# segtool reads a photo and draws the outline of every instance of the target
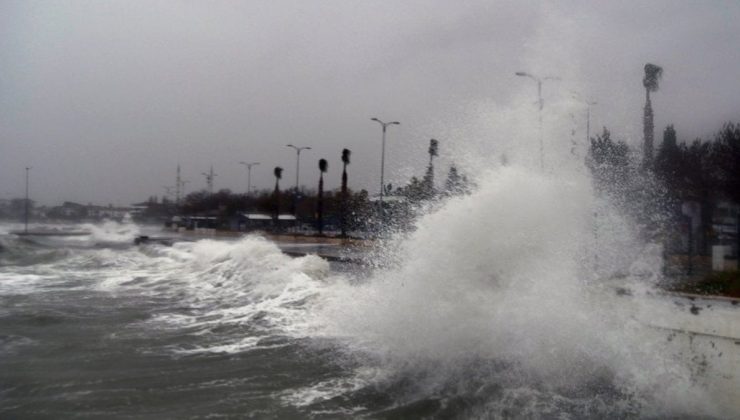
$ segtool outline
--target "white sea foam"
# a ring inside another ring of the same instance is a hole
[[[555,179],[520,167],[506,167],[489,172],[478,180],[480,186],[472,195],[452,199],[438,210],[419,219],[416,231],[394,248],[401,266],[376,273],[368,282],[355,286],[335,286],[323,295],[314,320],[322,334],[343,339],[350,351],[369,355],[390,370],[426,372],[418,386],[422,395],[437,392],[455,382],[460,389],[472,385],[470,366],[484,366],[489,360],[503,363],[507,368],[493,370],[489,378],[477,378],[482,383],[498,383],[506,387],[506,375],[511,375],[509,387],[530,386],[530,392],[552,395],[551,403],[575,390],[588,396],[586,405],[613,404],[614,393],[639,407],[640,412],[714,414],[710,397],[692,382],[691,369],[673,358],[665,344],[665,335],[636,321],[612,289],[588,276],[593,256],[586,245],[593,239],[593,195],[588,182],[576,173]],[[637,258],[641,251],[633,247],[619,249],[617,244],[638,242],[608,239],[615,260],[634,260],[639,272],[657,268]],[[595,383],[608,384],[609,392],[585,391]],[[611,234],[627,235],[623,230]],[[536,398],[532,404],[544,403]]]
[[[190,310],[180,314],[162,314],[148,321],[151,325],[189,329],[190,334],[212,336],[207,345],[176,351],[187,354],[220,352],[233,353],[275,344],[260,344],[259,339],[269,334],[302,336],[305,332],[305,303],[318,294],[329,271],[328,263],[315,256],[292,258],[282,253],[276,245],[259,237],[248,236],[238,241],[228,242],[209,240],[179,243],[172,247],[151,247],[144,251],[157,262],[156,266],[148,266],[149,273],[138,273],[139,282],[113,278],[100,286],[128,289],[135,288],[141,293],[156,297],[165,294],[177,297]],[[238,327],[237,331],[254,337],[210,335],[211,328]]]
[[[118,222],[107,220],[99,224],[88,224],[82,225],[82,228],[90,232],[90,240],[94,242],[102,242],[109,243],[118,242],[130,244],[140,233],[140,227],[129,220]]]

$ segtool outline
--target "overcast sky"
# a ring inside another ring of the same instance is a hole
[[[24,167],[31,166],[31,196],[45,205],[65,200],[123,205],[165,193],[163,186],[174,185],[176,165],[180,162],[188,191],[205,188],[204,173],[212,164],[217,175],[215,188],[246,189],[246,169],[238,161],[260,161],[253,171],[253,183],[262,189],[273,185],[272,167],[285,167],[283,186],[292,186],[295,178],[295,152],[284,146],[289,143],[314,147],[302,155],[301,183],[316,184],[318,158],[329,159],[328,187],[339,185],[341,148],[353,150],[350,185],[376,191],[380,164],[380,127],[370,117],[402,121],[388,132],[386,178],[398,184],[423,171],[429,138],[440,139],[440,170],[470,154],[487,159],[501,152],[524,157],[536,148],[517,154],[512,145],[532,145],[531,132],[520,133],[516,121],[535,121],[536,83],[514,75],[517,70],[561,78],[544,85],[548,149],[567,142],[568,124],[585,131],[585,109],[570,99],[572,89],[599,103],[592,109],[592,133],[606,125],[616,137],[639,146],[644,92],[641,81],[646,61],[664,66],[664,77],[653,99],[657,140],[666,124],[674,123],[680,140],[711,136],[725,120],[740,121],[740,2],[736,1],[370,1],[60,1],[0,0],[0,199],[23,196]]]

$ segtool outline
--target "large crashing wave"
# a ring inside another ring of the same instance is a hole
[[[648,328],[633,319],[633,314],[618,301],[613,289],[589,275],[592,270],[593,196],[589,184],[579,177],[555,179],[517,167],[505,167],[486,174],[473,194],[450,200],[434,212],[420,218],[415,232],[393,249],[400,266],[375,273],[367,282],[356,286],[334,287],[323,295],[314,321],[323,334],[341,339],[348,351],[384,372],[373,386],[384,386],[411,402],[436,397],[448,404],[461,403],[470,414],[487,416],[569,414],[584,416],[662,415],[713,412],[708,397],[693,385],[689,369],[671,358],[665,347],[665,334]],[[629,260],[640,266],[639,249],[611,249],[613,259]]]

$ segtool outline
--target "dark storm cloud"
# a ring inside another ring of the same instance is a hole
[[[549,95],[562,95],[571,83],[599,101],[593,125],[608,125],[613,132],[636,142],[640,136],[642,64],[649,61],[661,64],[666,72],[655,101],[657,129],[674,122],[682,139],[711,134],[723,120],[740,120],[736,78],[740,65],[735,27],[740,15],[738,2],[540,2],[426,1],[400,2],[226,2],[104,2],[82,1],[52,2],[4,1],[0,5],[0,199],[21,194],[24,167],[31,164],[34,196],[44,203],[72,200],[122,204],[165,193],[162,186],[174,184],[174,170],[179,161],[190,190],[204,188],[203,173],[212,165],[217,173],[216,188],[244,189],[246,174],[239,160],[262,161],[252,177],[260,188],[270,185],[272,166],[286,167],[285,179],[292,185],[295,154],[285,143],[313,146],[302,158],[302,182],[312,185],[317,159],[330,159],[329,187],[334,187],[340,152],[345,146],[353,149],[352,180],[355,186],[374,188],[378,174],[380,129],[368,118],[398,119],[404,124],[389,134],[389,172],[420,164],[429,138],[463,125],[467,104],[488,100],[504,105],[521,93],[532,94],[533,87],[512,75],[515,70],[548,71],[567,79]]]

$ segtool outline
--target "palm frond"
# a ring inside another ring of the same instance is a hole
[[[429,150],[428,152],[430,155],[435,157],[438,156],[438,142],[435,138],[430,140]]]
[[[350,160],[351,152],[350,150],[345,148],[345,149],[342,150],[342,158],[341,156],[342,161],[345,165],[348,164],[350,164]]]
[[[649,63],[647,63],[644,68],[645,74],[643,81],[644,87],[649,91],[658,91],[658,83],[662,76],[663,69],[660,66]]]

